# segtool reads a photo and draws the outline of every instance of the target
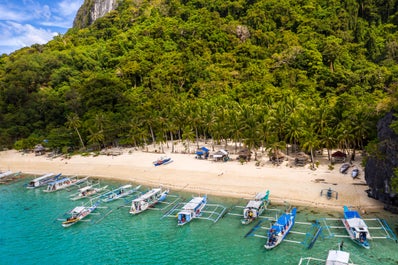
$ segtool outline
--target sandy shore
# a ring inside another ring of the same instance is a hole
[[[151,186],[157,186],[162,185],[176,191],[182,190],[196,194],[204,194],[238,198],[252,198],[257,192],[269,189],[271,193],[271,201],[277,203],[286,201],[292,205],[341,210],[344,205],[351,206],[361,210],[369,211],[379,209],[383,207],[379,202],[368,197],[365,191],[368,187],[365,184],[363,171],[360,165],[360,155],[354,164],[360,168],[361,172],[359,179],[352,180],[350,173],[346,175],[339,173],[340,164],[336,164],[332,170],[328,166],[327,155],[318,156],[319,166],[316,170],[311,170],[308,165],[304,167],[294,167],[292,158],[278,166],[274,165],[265,158],[262,166],[257,166],[254,161],[242,164],[235,159],[237,155],[230,155],[233,160],[226,162],[219,162],[196,159],[194,154],[179,154],[166,152],[174,161],[169,164],[156,167],[151,163],[162,155],[158,153],[139,151],[131,149],[124,149],[123,154],[116,156],[73,156],[69,160],[61,157],[53,158],[31,154],[23,154],[14,150],[0,152],[0,171],[9,170],[38,175],[50,172],[61,173],[68,175],[88,176],[111,179],[116,179]],[[324,196],[320,196],[321,190],[330,188],[338,192],[338,199],[328,199]]]

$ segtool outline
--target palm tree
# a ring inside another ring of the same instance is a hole
[[[333,128],[327,127],[325,128],[324,128],[323,132],[320,136],[320,144],[327,149],[328,156],[328,160],[331,161],[331,152],[330,152],[332,148],[336,147],[337,142],[336,138],[335,131]]]
[[[318,136],[314,131],[312,125],[306,132],[304,135],[303,141],[302,144],[303,148],[307,151],[310,151],[311,155],[312,169],[315,169],[314,160],[314,150],[319,147],[320,143]]]
[[[94,132],[93,131],[92,129],[89,129],[90,134],[89,137],[88,142],[92,144],[99,145],[97,146],[101,147],[101,142],[102,144],[105,138],[102,130]]]
[[[70,113],[72,114],[68,114],[66,118],[67,118],[66,126],[69,128],[73,128],[76,132],[78,135],[81,144],[83,149],[85,149],[86,148],[83,141],[80,133],[78,129],[81,125],[81,122],[79,116],[75,113]]]
[[[187,125],[184,129],[182,137],[185,142],[186,140],[187,146],[187,150],[189,154],[190,151],[190,142],[192,142],[194,141],[195,133],[193,131],[192,127],[188,126]]]

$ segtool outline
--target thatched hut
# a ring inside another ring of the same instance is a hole
[[[285,156],[286,155],[279,150],[275,150],[277,151],[272,151],[269,156],[270,157],[270,161],[278,163],[280,163],[284,160]]]
[[[345,162],[347,158],[347,154],[344,153],[340,151],[335,151],[337,152],[332,153],[332,162],[335,163],[343,163]]]
[[[309,156],[303,152],[298,152],[295,158],[295,165],[298,166],[305,166],[306,164],[309,160]]]
[[[250,161],[251,157],[251,153],[253,153],[248,149],[247,148],[240,150],[238,153],[238,155],[237,160],[242,161],[240,160],[246,161]]]
[[[45,149],[41,144],[37,144],[34,148],[34,150],[33,150],[36,156],[39,156],[44,154],[45,153]]]

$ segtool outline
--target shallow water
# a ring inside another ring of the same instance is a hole
[[[79,223],[68,228],[63,228],[58,218],[67,211],[81,204],[81,202],[68,200],[71,192],[63,191],[52,193],[44,193],[40,189],[28,190],[22,186],[30,179],[25,179],[16,183],[0,186],[0,264],[187,264],[298,264],[300,257],[310,257],[325,258],[329,249],[336,249],[342,238],[324,238],[320,237],[312,249],[308,250],[301,244],[285,242],[273,250],[267,252],[263,247],[265,239],[257,237],[243,237],[255,224],[241,226],[239,217],[227,215],[216,223],[197,219],[182,227],[177,227],[176,218],[167,217],[162,219],[162,211],[148,211],[136,216],[131,216],[121,200],[101,205],[109,208],[100,208],[95,215],[91,215],[89,221]],[[344,250],[351,252],[351,260],[357,264],[398,264],[398,244],[390,240],[372,240],[370,250],[363,249],[347,239],[344,239]],[[311,209],[298,207],[297,221],[309,222],[321,217],[340,216],[340,213],[317,213]],[[228,208],[238,203],[236,199],[209,197],[209,203],[221,203]],[[397,224],[397,217],[384,213],[377,213],[378,217],[386,218],[393,229]],[[288,239],[301,241],[306,237],[298,234],[289,234]],[[295,224],[294,230],[304,232],[308,231],[308,227]],[[187,199],[194,194],[179,194]],[[266,230],[258,230],[257,234],[265,235]],[[106,182],[114,187],[119,185],[115,182]],[[101,220],[111,209],[113,211]]]

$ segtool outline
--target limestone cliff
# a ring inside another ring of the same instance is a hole
[[[398,212],[398,196],[391,188],[391,180],[394,175],[394,169],[398,167],[398,135],[389,127],[391,123],[395,118],[392,111],[390,112],[378,122],[377,128],[378,134],[378,143],[376,149],[373,154],[368,157],[365,169],[366,182],[370,188],[368,195],[387,204],[385,208],[394,212]]]
[[[116,9],[119,1],[117,0],[85,0],[83,4],[79,9],[74,20],[73,25],[74,28],[84,28],[90,25],[97,19],[104,16],[111,11]]]

